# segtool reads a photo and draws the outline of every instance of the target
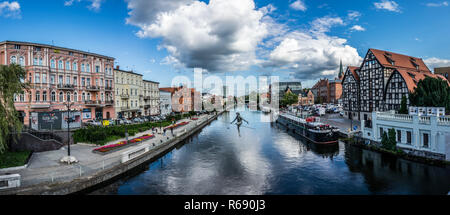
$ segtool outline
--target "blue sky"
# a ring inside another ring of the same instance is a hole
[[[358,65],[368,48],[382,49],[423,58],[431,69],[437,66],[450,66],[450,7],[445,0],[420,1],[416,0],[351,0],[345,1],[321,0],[295,0],[285,1],[263,0],[213,0],[209,1],[183,0],[164,1],[160,0],[50,0],[42,1],[28,0],[6,1],[0,0],[0,24],[3,30],[0,34],[0,40],[28,41],[55,45],[93,52],[115,57],[117,65],[124,69],[131,69],[144,75],[145,79],[161,82],[161,86],[168,86],[176,75],[191,75],[194,67],[200,67],[215,75],[279,75],[281,80],[298,80],[303,82],[305,87],[310,87],[317,79],[322,77],[333,78],[337,73],[340,59],[346,65]]]

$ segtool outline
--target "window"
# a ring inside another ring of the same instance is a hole
[[[91,99],[91,94],[89,93],[87,93],[87,100],[90,101]]]
[[[66,76],[66,84],[70,84],[70,76]]]
[[[428,133],[424,133],[423,136],[423,147],[428,148],[429,146],[429,134]]]
[[[24,57],[21,56],[19,59],[19,65],[21,66],[25,66]]]
[[[42,66],[43,64],[43,59],[41,58],[39,58],[39,65]]]
[[[17,62],[16,56],[12,56],[10,62],[12,64],[16,64]]]
[[[90,65],[88,64],[86,64],[86,72],[88,72],[89,74],[90,70]]]
[[[63,84],[63,77],[64,76],[60,75],[58,80],[58,84]]]
[[[407,144],[411,144],[412,143],[412,139],[411,141],[412,138],[412,135],[410,131],[407,131]]]
[[[14,45],[14,49],[21,49],[21,46],[19,45]]]
[[[70,70],[70,62],[68,61],[66,61],[66,70]]]
[[[43,99],[42,99],[45,103],[47,100],[47,92],[45,91],[43,91]]]
[[[91,85],[91,81],[90,78],[87,78],[87,86],[90,86]]]
[[[54,102],[56,101],[56,94],[57,93],[53,92],[51,94],[51,101]]]
[[[85,85],[85,79],[86,78],[82,77],[82,84],[81,82],[83,88]]]
[[[64,101],[63,94],[61,91],[59,94],[59,102],[63,102]]]
[[[77,63],[75,61],[73,64],[73,70],[77,70]]]
[[[46,84],[47,82],[47,75],[48,74],[44,73],[42,75],[42,83]]]
[[[402,135],[401,137],[402,133],[401,130],[397,130],[397,142],[400,142],[401,144],[402,139]]]
[[[38,58],[34,58],[33,61],[33,65],[38,65]]]
[[[36,91],[35,97],[35,101],[38,102],[40,101],[40,92],[38,91]]]
[[[51,61],[51,68],[55,68],[57,66],[55,65],[55,61],[53,58]]]
[[[77,81],[77,77],[75,75],[73,78],[73,85],[76,86],[78,85]]]
[[[62,60],[59,60],[58,63],[58,69],[63,69],[63,64]]]
[[[96,66],[95,69],[96,73],[99,73],[100,69],[100,66]]]
[[[380,138],[382,138],[383,132],[384,132],[382,127],[381,129],[380,127]]]
[[[66,99],[69,103],[71,101],[71,97],[70,92],[67,92],[66,97]]]
[[[35,83],[40,83],[40,74],[39,73],[35,73]]]
[[[83,62],[81,65],[81,71],[84,72],[85,72],[85,66]]]
[[[78,94],[75,92],[73,96],[73,98],[74,102],[78,102]]]
[[[85,97],[85,93],[82,93],[82,100],[83,102],[86,101]]]

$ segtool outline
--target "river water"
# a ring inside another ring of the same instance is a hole
[[[445,194],[450,191],[450,168],[431,166],[401,159],[347,145],[341,142],[333,146],[319,146],[307,143],[300,137],[287,131],[283,126],[273,123],[261,121],[261,117],[268,117],[261,112],[245,110],[241,108],[223,114],[215,121],[162,157],[145,165],[127,176],[105,187],[96,190],[91,194],[117,194],[121,195],[138,194],[284,194]],[[237,110],[250,124],[246,124],[238,131],[235,125],[229,125],[235,116]]]

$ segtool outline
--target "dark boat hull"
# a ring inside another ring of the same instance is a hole
[[[338,132],[332,132],[334,131],[323,133],[318,133],[310,130],[303,125],[299,125],[291,123],[282,117],[277,118],[277,123],[281,124],[288,128],[293,130],[293,132],[300,135],[311,142],[318,144],[334,144],[338,142],[339,136]]]

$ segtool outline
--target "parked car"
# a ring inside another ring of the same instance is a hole
[[[90,126],[100,126],[103,124],[99,121],[91,120],[89,120],[85,122],[85,125]]]

